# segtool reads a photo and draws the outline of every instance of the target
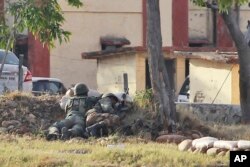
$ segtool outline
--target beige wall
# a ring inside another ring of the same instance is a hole
[[[247,28],[246,27],[248,22],[247,21],[249,20],[250,16],[250,7],[249,9],[248,4],[244,5],[242,5],[240,9],[241,9],[240,12],[240,19],[239,21],[241,30],[243,31],[241,32],[246,32],[247,30]]]
[[[172,0],[160,0],[160,4],[161,20],[161,27],[162,39],[162,43],[163,47],[166,46],[172,46]]]
[[[76,41],[80,46],[83,52],[96,51],[101,49],[100,42],[100,37],[105,36],[126,37],[131,42],[131,46],[142,46],[142,4],[141,0],[114,0],[85,0],[83,8],[77,9],[70,7],[63,3],[62,6],[64,13],[66,21],[64,26],[73,33],[78,41]]]
[[[138,53],[136,56],[136,91],[138,91],[145,90],[146,84],[146,64],[145,64],[146,62],[145,53]]]
[[[232,104],[238,104],[239,106],[240,102],[240,98],[239,83],[239,66],[240,65],[236,64],[233,66],[232,73]]]
[[[185,80],[185,58],[176,58],[176,90],[175,94],[178,95],[181,88]]]
[[[123,87],[123,82],[124,84],[123,77],[124,72],[128,74],[128,76],[129,92],[132,96],[136,90],[136,81],[137,77],[136,72],[136,57],[135,53],[130,53],[132,54],[127,54],[123,55],[115,56],[104,58],[98,60],[98,65],[97,80],[98,88],[99,92],[105,93],[112,92],[120,92],[124,90]]]
[[[210,42],[212,42],[212,37],[213,37],[212,33],[213,33],[212,14],[211,9],[209,9],[205,7],[200,7],[196,5],[194,5],[190,0],[189,2],[189,14],[188,23],[189,39],[194,40],[207,40]]]
[[[203,93],[199,94],[205,97],[204,98],[203,103],[212,103],[214,99],[215,99],[215,104],[231,104],[232,102],[232,74],[231,70],[233,65],[212,62],[204,60],[195,59],[191,59],[190,62],[190,102],[193,102],[195,98],[196,93],[200,91]],[[224,79],[225,81],[224,85],[223,86]],[[217,95],[216,100],[215,98]]]
[[[70,37],[70,42],[62,45],[56,44],[56,48],[51,49],[51,55],[50,64],[52,77],[57,77],[63,80],[66,85],[68,86],[73,83],[80,82],[84,82],[94,89],[97,89],[97,82],[96,78],[97,68],[96,60],[83,60],[81,57],[81,53],[101,50],[100,42],[100,37],[105,36],[125,37],[130,40],[132,46],[142,46],[142,0],[102,0],[84,0],[84,6],[78,9],[70,7],[67,5],[66,1],[60,1],[60,3],[64,12],[65,22],[63,26],[64,29],[69,31],[73,34]]]

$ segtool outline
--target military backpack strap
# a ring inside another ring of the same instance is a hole
[[[79,111],[85,113],[86,111],[87,105],[86,107],[87,103],[86,105],[86,98],[88,97],[71,97],[68,102],[66,106],[66,109],[65,110],[67,113],[71,111]]]

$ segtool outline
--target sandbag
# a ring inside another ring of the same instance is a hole
[[[199,149],[203,149],[205,148],[207,149],[213,147],[214,140],[215,141],[219,140],[218,139],[213,137],[204,137],[197,139],[193,140],[192,145],[194,147]]]
[[[237,141],[231,141],[221,140],[217,140],[219,141],[215,141],[213,146],[217,148],[226,149],[231,150],[235,148],[237,148]]]
[[[237,144],[238,148],[241,149],[245,149],[243,150],[247,149],[250,149],[250,141],[246,140],[239,140]]]
[[[186,151],[190,148],[192,147],[192,140],[188,139],[183,141],[178,145],[178,149],[181,151]]]
[[[178,144],[184,140],[188,139],[187,138],[187,137],[181,135],[177,135],[173,134],[171,135],[166,135],[158,136],[160,137],[156,138],[156,142],[165,143],[173,143]]]

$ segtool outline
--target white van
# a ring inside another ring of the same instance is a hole
[[[9,51],[5,62],[2,74],[0,78],[0,94],[1,94],[5,91],[13,91],[18,90],[18,72],[19,60],[16,55],[12,52]],[[24,66],[22,66],[23,70],[23,91],[27,92],[31,92],[32,90],[32,75],[30,71]],[[3,59],[6,53],[6,51],[2,49],[0,49],[0,67],[1,67]]]

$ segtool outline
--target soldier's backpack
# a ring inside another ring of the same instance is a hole
[[[65,111],[67,114],[72,111],[75,111],[80,113],[84,115],[86,114],[86,112],[94,106],[97,100],[97,99],[93,97],[82,96],[80,97],[71,97],[66,105],[65,110]]]

